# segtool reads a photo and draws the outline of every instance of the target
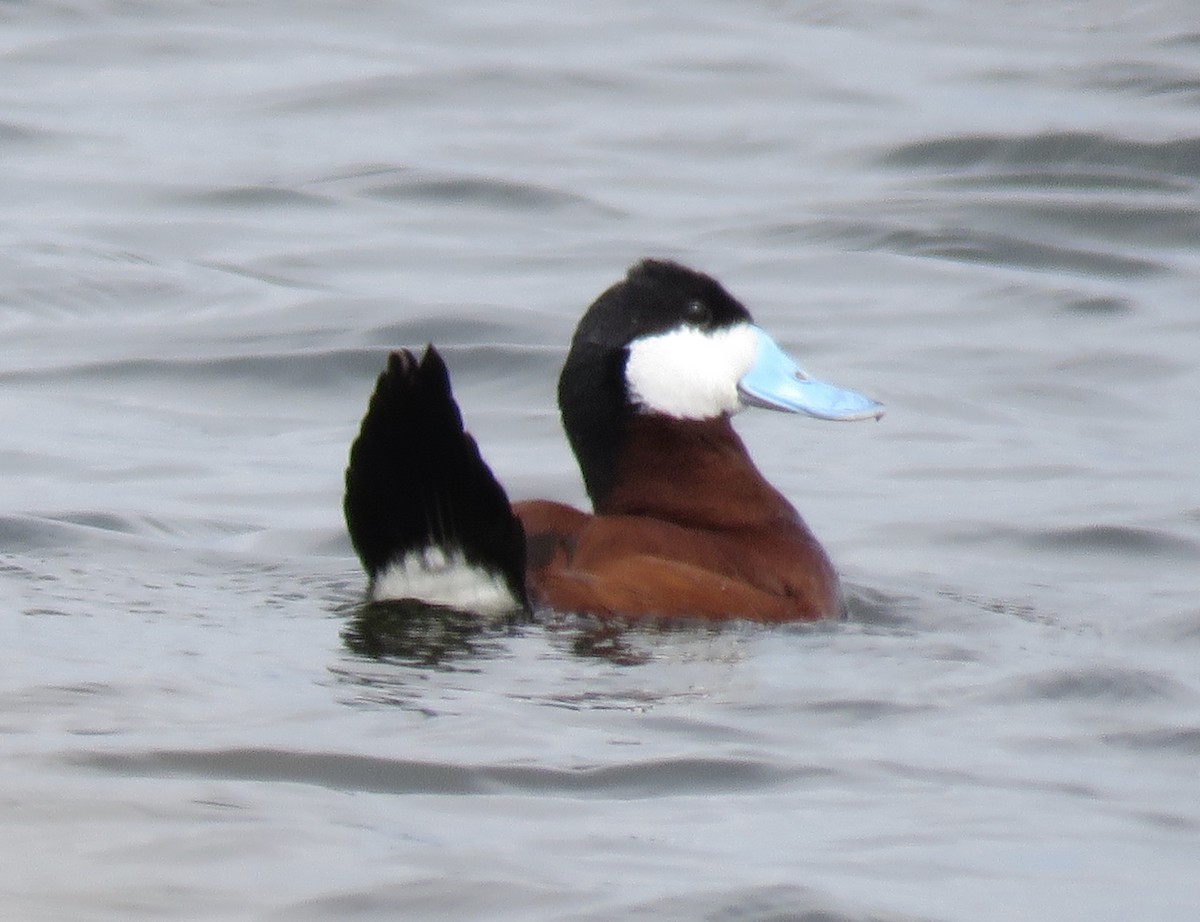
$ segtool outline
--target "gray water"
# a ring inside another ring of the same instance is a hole
[[[0,916],[16,920],[243,919],[1175,920],[1200,918],[1200,498],[1197,493],[1200,236],[1200,18],[1192,0],[1156,3],[779,2],[605,3],[46,2],[0,5]],[[597,635],[566,619],[510,631],[446,632],[379,649],[354,613],[364,583],[340,522],[345,453],[388,347],[443,346],[468,423],[512,496],[584,500],[553,404],[556,375],[578,314],[642,255],[670,256],[718,275],[813,372],[883,399],[890,413],[880,424],[833,425],[750,411],[738,423],[762,469],[799,507],[844,572],[852,608],[845,624]]]

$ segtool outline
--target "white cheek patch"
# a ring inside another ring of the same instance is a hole
[[[448,551],[435,545],[408,554],[390,563],[377,574],[372,582],[370,595],[373,601],[414,599],[459,610],[487,615],[511,612],[524,607],[513,596],[503,578],[469,563],[458,549]]]
[[[704,331],[686,325],[661,334],[641,338],[631,342],[625,373],[631,399],[642,409],[684,419],[704,419],[737,412],[742,406],[738,392],[738,383],[755,362],[757,348],[757,335],[749,323],[744,323],[711,331]]]

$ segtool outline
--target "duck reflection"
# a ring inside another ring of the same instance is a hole
[[[504,648],[504,639],[518,632],[522,626],[531,623],[527,615],[517,614],[489,618],[411,599],[363,603],[355,609],[342,635],[343,640],[349,650],[361,656],[419,666],[448,666],[459,660],[500,655]]]
[[[491,618],[418,601],[413,599],[367,602],[354,606],[341,638],[350,652],[373,660],[423,667],[460,668],[475,660],[485,660],[506,654],[509,641],[536,623],[559,642],[554,645],[577,657],[603,660],[619,666],[639,666],[651,661],[655,635],[693,631],[712,633],[711,625],[629,624],[625,622],[555,614],[536,619],[522,613]]]

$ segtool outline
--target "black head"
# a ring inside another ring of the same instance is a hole
[[[719,334],[722,330],[748,327],[752,322],[748,311],[712,277],[669,261],[645,260],[630,268],[624,280],[609,288],[590,306],[577,327],[559,382],[559,402],[565,430],[578,460],[590,498],[598,506],[611,487],[627,419],[637,411],[626,374],[631,345],[675,331]]]
[[[582,348],[621,350],[637,339],[661,333],[683,325],[709,330],[751,321],[749,312],[712,277],[670,261],[646,259],[629,268],[626,278],[601,294],[582,317],[572,340],[572,355]]]

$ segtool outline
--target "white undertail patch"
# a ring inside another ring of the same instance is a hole
[[[738,383],[755,362],[757,351],[757,335],[751,323],[740,324],[708,331],[689,326],[681,326],[660,334],[640,338],[631,342],[625,373],[631,399],[642,409],[684,419],[704,419],[735,413],[743,407],[738,391]]]
[[[514,597],[503,577],[468,562],[460,550],[433,546],[409,553],[385,566],[372,580],[370,593],[373,601],[416,599],[427,603],[484,615],[503,614],[522,608],[522,604]]]

